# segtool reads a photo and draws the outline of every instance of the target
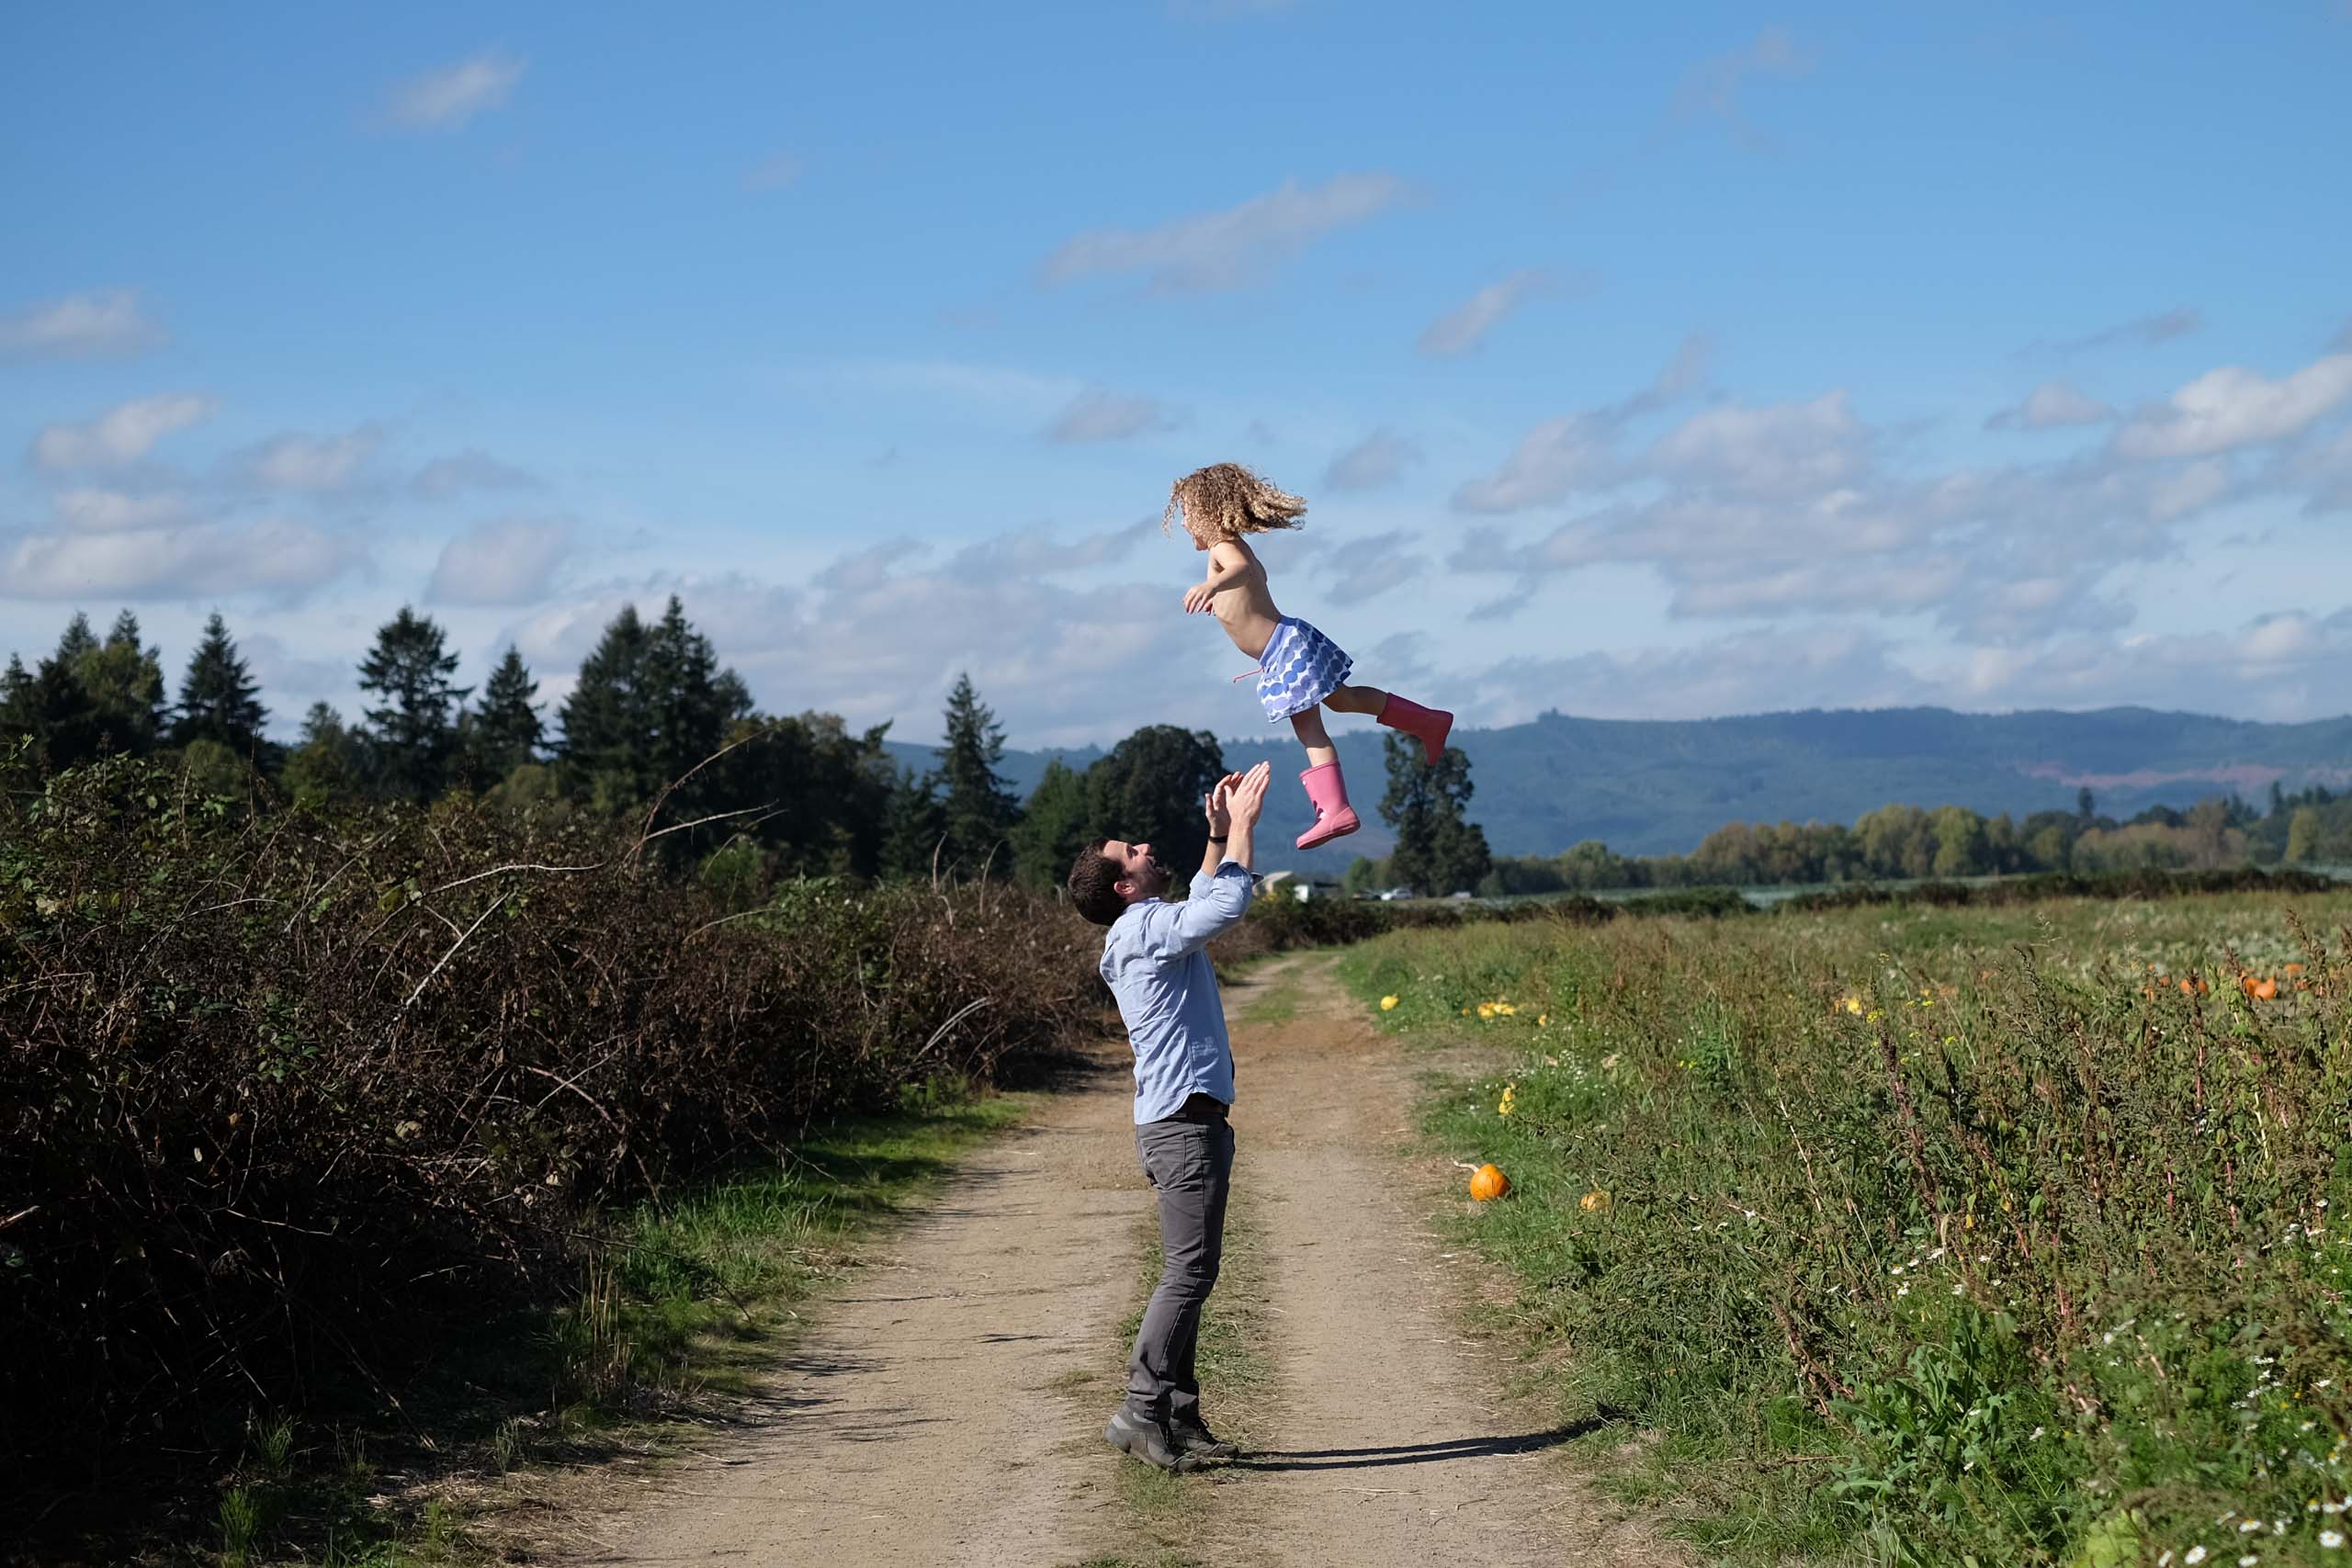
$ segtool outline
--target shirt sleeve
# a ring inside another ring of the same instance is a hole
[[[1220,865],[1214,875],[1196,874],[1191,886],[1191,896],[1180,905],[1161,907],[1164,918],[1155,923],[1146,939],[1147,953],[1154,959],[1163,963],[1195,952],[1242,919],[1254,887],[1250,872],[1230,859]]]

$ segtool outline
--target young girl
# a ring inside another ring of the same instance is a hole
[[[1288,719],[1306,750],[1310,766],[1301,776],[1317,820],[1295,843],[1302,851],[1358,830],[1360,820],[1349,803],[1337,755],[1320,716],[1320,707],[1372,715],[1382,724],[1419,738],[1432,766],[1441,759],[1453,716],[1372,687],[1347,684],[1352,660],[1311,624],[1280,615],[1271,597],[1266,571],[1243,535],[1297,526],[1306,503],[1235,463],[1218,463],[1176,480],[1162,523],[1181,518],[1197,548],[1209,554],[1206,576],[1183,595],[1187,614],[1213,610],[1240,651],[1261,661],[1256,673],[1260,696],[1270,723]]]

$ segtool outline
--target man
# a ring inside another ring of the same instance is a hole
[[[1210,839],[1188,898],[1178,905],[1163,900],[1170,878],[1146,844],[1107,840],[1080,852],[1068,885],[1078,911],[1108,931],[1100,971],[1118,1003],[1136,1056],[1134,1118],[1139,1159],[1159,1200],[1164,1270],[1144,1314],[1131,1356],[1127,1396],[1104,1430],[1106,1440],[1135,1458],[1168,1471],[1190,1471],[1238,1451],[1212,1435],[1202,1414],[1194,1358],[1202,1310],[1217,1277],[1234,1147],[1227,1114],[1234,1097],[1233,1061],[1216,977],[1204,948],[1243,918],[1252,889],[1253,831],[1262,809],[1272,765],[1264,763],[1221,780],[1204,801]]]

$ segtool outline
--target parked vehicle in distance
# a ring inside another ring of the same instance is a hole
[[[1380,901],[1394,901],[1412,897],[1410,888],[1399,886],[1379,891],[1375,896]]]

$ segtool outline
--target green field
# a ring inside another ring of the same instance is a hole
[[[1472,1051],[1473,1071],[1436,1077],[1426,1130],[1453,1156],[1502,1165],[1515,1190],[1461,1223],[1518,1280],[1509,1315],[1566,1419],[1600,1416],[1612,1484],[1667,1509],[1714,1560],[2008,1564],[2344,1562],[2352,1340],[2336,1214],[2352,1200],[2352,1061],[2340,1041],[2352,976],[2352,895],[2267,895],[1946,909],[1868,908],[1747,920],[1491,925],[1392,934],[1350,951],[1341,972],[1387,1027]]]

